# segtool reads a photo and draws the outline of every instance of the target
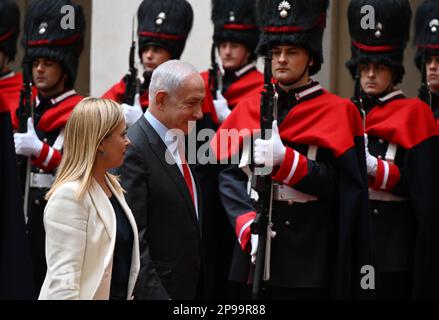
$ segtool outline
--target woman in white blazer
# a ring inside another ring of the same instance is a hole
[[[124,198],[123,191],[116,177],[106,171],[119,166],[123,163],[125,151],[130,142],[126,135],[126,128],[123,111],[120,105],[110,100],[86,98],[75,107],[65,128],[64,153],[55,181],[47,196],[48,200],[44,215],[44,224],[46,232],[46,251],[47,273],[38,299],[131,299],[140,265],[138,235],[135,220]]]

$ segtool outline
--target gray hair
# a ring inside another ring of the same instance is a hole
[[[194,66],[189,63],[179,60],[169,60],[156,68],[153,73],[151,79],[149,89],[149,101],[155,103],[155,97],[157,92],[161,90],[165,91],[169,94],[173,94],[182,84],[185,79],[194,73],[198,74],[197,70]]]

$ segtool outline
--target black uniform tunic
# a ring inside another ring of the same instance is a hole
[[[334,296],[343,297],[359,296],[359,281],[360,265],[372,264],[370,237],[371,222],[368,216],[367,190],[361,122],[358,111],[350,102],[328,93],[315,82],[287,93],[277,88],[279,94],[278,107],[280,133],[284,144],[289,150],[280,168],[275,168],[273,179],[317,199],[305,203],[278,201],[273,201],[273,228],[277,235],[271,242],[271,278],[267,285],[280,293],[285,288],[293,289],[297,292],[306,289],[317,289],[321,292],[332,292]],[[248,193],[247,187],[248,175],[236,165],[224,166],[219,177],[220,195],[240,243],[235,250],[230,276],[233,281],[251,282],[249,250],[249,231],[244,228],[255,217],[255,207]],[[237,128],[259,129],[259,97],[240,104],[220,129]],[[298,153],[293,157],[300,157],[290,182],[283,182],[282,171],[290,172],[290,167],[286,164],[294,149]],[[307,159],[309,149],[315,145],[318,149],[315,159]],[[289,297],[297,296],[292,293]]]

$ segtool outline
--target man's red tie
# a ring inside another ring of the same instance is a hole
[[[195,203],[194,194],[192,181],[189,167],[185,159],[185,157],[180,155],[184,176],[185,181],[191,195],[192,200],[195,207]]]

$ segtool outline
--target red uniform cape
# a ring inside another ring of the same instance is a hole
[[[40,119],[38,124],[37,129],[41,130],[45,132],[50,132],[59,129],[63,128],[66,124],[69,117],[74,108],[84,97],[76,94],[65,99],[60,102],[54,107],[46,111]],[[19,124],[19,120],[17,116],[17,112],[18,106],[12,111],[12,123],[14,128],[18,130]]]
[[[324,90],[320,96],[302,102],[294,107],[280,125],[279,130],[282,140],[295,144],[313,145],[331,150],[334,156],[338,158],[354,146],[354,137],[363,135],[362,121],[358,111],[355,106],[350,100],[341,98]],[[237,139],[230,139],[230,141],[221,141],[221,129],[238,129],[236,130],[249,129],[254,134],[260,131],[260,95],[256,95],[251,98],[238,104],[235,109],[218,130],[211,143],[212,149],[220,160],[233,156],[240,150],[245,134]]]
[[[264,79],[263,74],[256,70],[252,70],[252,71],[246,74],[231,84],[224,94],[224,96],[228,102],[230,108],[233,109],[239,102],[250,98],[255,95],[260,94],[264,87]]]
[[[119,103],[122,103],[124,95],[125,95],[126,87],[124,80],[124,78],[122,78],[120,82],[112,86],[102,97],[102,98],[109,99],[113,100]],[[140,97],[140,102],[143,110],[146,110],[149,104],[149,100],[148,91],[145,91]]]
[[[223,95],[228,102],[229,107],[233,110],[239,102],[249,99],[258,94],[263,90],[264,86],[264,81],[263,74],[256,70],[252,70],[235,81],[223,94]],[[206,97],[205,101],[203,105],[203,113],[210,113],[212,118],[216,120],[213,121],[218,124],[218,121],[215,109],[213,103],[213,98],[211,94],[211,89],[209,86],[209,71],[205,71],[201,73],[201,75],[204,81],[206,90]]]
[[[399,145],[405,149],[410,149],[429,138],[433,136],[439,135],[438,124],[435,122],[430,109],[425,103],[416,98],[408,98],[394,100],[382,106],[377,106],[367,115],[366,122],[366,131],[368,135],[379,137],[395,144]],[[421,127],[412,125],[420,123],[424,124]]]
[[[20,97],[20,91],[22,87],[22,73],[17,73],[14,75],[0,80],[0,91],[3,96],[4,103],[9,107],[9,110],[11,110],[17,106],[18,106]]]
[[[228,102],[229,107],[232,109],[241,101],[246,100],[259,93],[263,90],[264,86],[264,81],[263,74],[256,70],[252,70],[233,82],[223,95]],[[209,71],[201,72],[201,77],[202,75],[204,81],[208,86],[209,78]]]

